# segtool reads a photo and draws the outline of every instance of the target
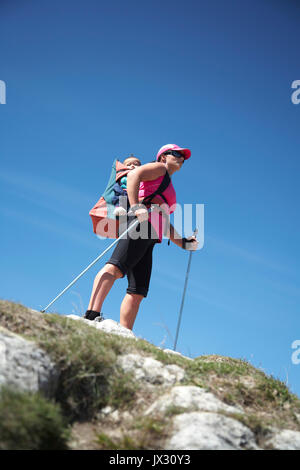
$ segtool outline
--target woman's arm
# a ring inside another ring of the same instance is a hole
[[[174,227],[170,222],[169,230],[170,228],[169,236],[170,240],[175,244],[180,247],[182,247],[182,238],[175,229]]]
[[[198,246],[198,242],[195,236],[194,235],[190,237],[186,238],[185,237],[181,237],[175,229],[173,225],[170,222],[169,230],[170,228],[169,235],[170,239],[173,243],[182,248],[188,250],[192,251],[196,250]]]
[[[143,181],[149,181],[154,180],[164,175],[166,171],[166,166],[162,163],[159,162],[155,163],[149,163],[136,168],[127,174],[127,192],[130,204],[130,206],[136,206],[139,202],[138,195],[140,183]]]

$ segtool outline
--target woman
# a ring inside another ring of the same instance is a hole
[[[132,329],[142,300],[147,296],[150,281],[152,265],[152,254],[155,243],[161,243],[164,230],[165,219],[161,213],[153,212],[149,213],[147,209],[151,203],[162,207],[170,213],[174,211],[176,203],[176,194],[170,179],[175,172],[180,170],[183,164],[191,155],[190,150],[182,148],[174,144],[169,144],[162,147],[158,152],[155,162],[149,163],[136,168],[128,173],[127,184],[127,190],[131,211],[135,215],[128,220],[138,219],[141,232],[146,233],[142,229],[146,227],[149,236],[132,239],[129,234],[125,239],[120,239],[110,259],[98,273],[95,278],[89,305],[84,317],[90,320],[96,319],[101,321],[101,309],[105,298],[116,280],[127,275],[128,279],[128,285],[127,292],[122,302],[120,312],[120,324],[128,329]],[[178,246],[188,250],[196,250],[198,243],[196,237],[182,238],[170,223],[169,230],[170,240]]]

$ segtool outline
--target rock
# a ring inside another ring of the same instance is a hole
[[[300,450],[300,432],[291,430],[284,430],[277,432],[274,436],[265,443],[266,445],[271,446],[276,450]]]
[[[118,409],[114,410],[110,415],[110,419],[115,422],[116,422],[116,423],[120,421],[120,413]]]
[[[122,414],[122,416],[123,420],[130,421],[133,419],[133,415],[127,411],[124,411]]]
[[[42,391],[46,396],[51,397],[55,395],[59,374],[54,364],[46,353],[40,349],[32,342],[24,339],[18,335],[14,334],[3,328],[0,328],[0,387],[4,385],[15,387],[19,389],[33,392]]]
[[[70,315],[66,315],[66,316],[68,319],[79,320],[84,320],[83,317],[79,316],[80,315],[71,314]]]
[[[96,328],[105,332],[119,335],[124,337],[131,338],[138,340],[137,339],[132,331],[132,330],[126,328],[117,322],[113,320],[109,319],[98,322],[92,322],[88,320],[85,320],[90,323],[94,323]]]
[[[138,354],[127,354],[122,356],[118,359],[118,363],[125,372],[132,372],[136,379],[154,385],[172,385],[183,380],[184,376],[184,370],[176,365],[166,365],[150,357],[145,357]]]
[[[190,411],[198,411],[198,410],[214,412],[223,411],[230,413],[244,413],[244,411],[240,408],[227,405],[224,403],[211,393],[206,391],[206,390],[196,386],[176,386],[171,389],[171,391],[162,396],[149,407],[145,414],[147,415],[155,413],[164,413],[172,407],[179,408]]]
[[[192,358],[185,356],[180,353],[179,352],[168,349],[163,349],[163,350],[165,353],[177,355],[183,357],[184,359],[193,360]]]
[[[119,410],[111,407],[111,406],[107,406],[103,408],[102,408],[98,415],[101,418],[108,419],[116,423],[125,421],[128,421],[132,420],[132,414],[127,411],[120,412],[122,411]]]
[[[250,429],[238,421],[228,417],[214,413],[200,412],[192,412],[179,415],[173,418],[173,434],[166,442],[164,448],[172,450],[241,450],[245,449],[254,450],[260,450],[255,441],[254,435]]]
[[[101,330],[107,333],[116,334],[125,337],[132,338],[137,340],[137,339],[133,332],[130,330],[124,327],[119,323],[113,320],[109,319],[104,320],[100,322],[88,320],[80,316],[71,314],[72,315],[66,315],[66,317],[76,321],[80,320],[84,322],[91,327],[93,327],[99,330]]]
[[[105,416],[106,416],[113,412],[113,408],[111,406],[107,406],[103,408],[102,408],[100,413],[104,415]]]

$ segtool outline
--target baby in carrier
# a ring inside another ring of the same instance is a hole
[[[115,195],[112,200],[112,204],[117,207],[114,210],[114,215],[119,216],[126,215],[129,208],[129,203],[127,195],[127,175],[124,175],[119,181],[115,183],[113,190],[114,190]],[[141,166],[141,162],[138,158],[131,154],[131,155],[122,162],[124,166],[126,166],[131,170],[135,169],[136,167]],[[125,199],[121,200],[124,203],[120,205],[120,197],[126,197],[126,202],[127,210],[124,206]]]

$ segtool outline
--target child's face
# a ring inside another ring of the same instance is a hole
[[[133,158],[129,158],[124,161],[123,164],[128,167],[128,168],[133,169],[139,166],[141,166],[141,164],[140,160],[134,157]]]

